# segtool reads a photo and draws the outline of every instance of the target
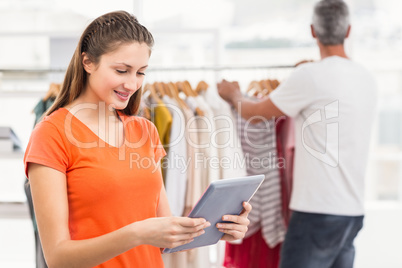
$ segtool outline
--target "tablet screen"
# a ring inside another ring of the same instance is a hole
[[[209,227],[204,229],[205,233],[202,235],[197,237],[190,243],[174,248],[165,248],[163,253],[171,253],[180,251],[214,244],[218,242],[224,234],[215,227],[218,222],[222,222],[222,215],[239,215],[243,208],[242,203],[245,201],[249,201],[262,183],[265,177],[264,175],[254,175],[256,176],[251,176],[220,180],[212,182],[202,196],[188,216],[192,218],[204,218],[212,224]]]

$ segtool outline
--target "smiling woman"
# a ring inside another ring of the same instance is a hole
[[[150,50],[147,44],[135,42],[119,46],[119,48],[111,52],[104,54],[98,64],[92,62],[86,53],[83,53],[83,64],[85,71],[89,74],[87,84],[82,95],[74,102],[86,101],[97,102],[102,101],[118,110],[124,110],[128,103],[129,98],[140,89],[144,79],[145,71],[148,65]]]
[[[163,184],[159,162],[165,153],[154,125],[146,119],[134,116],[138,109],[141,96],[141,89],[153,42],[152,34],[127,12],[120,11],[106,14],[94,20],[83,33],[67,70],[60,94],[42,122],[38,124],[32,133],[24,158],[26,174],[30,181],[36,217],[45,258],[49,267],[163,267],[160,248],[172,248],[191,242],[193,238],[201,235],[210,224],[201,218],[172,217]],[[240,216],[227,215],[233,223],[225,225],[223,240],[236,240],[244,237],[248,223],[247,216],[252,207],[245,202],[243,212]],[[150,165],[140,166],[132,165],[129,157],[134,153],[141,159],[152,160]],[[132,146],[132,141],[140,141],[141,146]]]
[[[81,37],[72,59],[67,70],[59,98],[56,101],[54,105],[47,113],[47,116],[59,108],[70,104],[82,95],[81,93],[87,91],[87,88],[94,79],[90,79],[92,72],[96,72],[100,69],[111,69],[113,64],[119,63],[123,63],[124,68],[120,69],[115,66],[115,73],[130,71],[135,71],[136,74],[143,74],[144,70],[147,66],[152,47],[154,43],[153,36],[145,27],[138,23],[137,19],[125,12],[115,12],[109,13],[94,20],[85,30]],[[137,91],[123,109],[123,114],[132,115],[136,113],[139,105],[141,91]],[[129,80],[125,80],[125,84],[129,83],[129,86],[133,86]],[[141,82],[136,84],[140,86],[135,89],[136,90],[141,86]],[[131,61],[124,64],[126,60]],[[137,70],[130,70],[137,67]]]

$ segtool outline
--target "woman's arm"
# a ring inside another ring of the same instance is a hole
[[[66,181],[66,176],[61,172],[56,170],[39,164],[29,163],[28,170],[31,186],[34,205],[39,231],[40,237],[43,247],[45,258],[49,267],[92,267],[100,264],[136,246],[143,244],[147,244],[159,247],[175,247],[187,243],[197,236],[202,234],[206,224],[204,219],[196,219],[172,217],[156,218],[151,218],[143,221],[135,222],[110,233],[94,238],[82,240],[71,240],[68,224],[68,205]]]
[[[172,216],[168,200],[165,188],[163,182],[162,184],[162,189],[161,187],[159,202],[157,210],[157,216],[160,217],[167,217]]]

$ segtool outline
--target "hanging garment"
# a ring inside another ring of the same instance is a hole
[[[183,113],[186,121],[185,128],[185,135],[187,150],[187,163],[186,161],[187,169],[187,185],[185,203],[185,209],[182,216],[187,216],[195,204],[194,201],[196,199],[194,196],[199,193],[200,189],[196,189],[197,184],[201,179],[203,171],[201,165],[196,165],[196,156],[199,152],[198,143],[198,133],[196,130],[196,123],[194,120],[194,112],[188,109],[183,109]]]
[[[274,247],[284,240],[286,229],[282,215],[281,190],[278,163],[282,159],[277,159],[275,128],[275,120],[266,120],[253,124],[237,115],[237,125],[244,155],[244,159],[247,169],[247,175],[265,174],[265,180],[250,202],[253,208],[248,217],[250,221],[249,229],[245,236],[248,237],[256,232],[261,228],[263,236],[266,242],[270,247]]]
[[[184,211],[187,180],[187,170],[186,172],[187,164],[187,145],[185,137],[185,127],[186,121],[183,113],[175,100],[165,95],[162,99],[164,102],[166,107],[172,116],[172,122],[170,136],[170,143],[168,146],[168,152],[164,162],[166,166],[165,179],[165,183],[166,191],[171,211],[173,216],[182,216]]]
[[[203,116],[196,115],[196,108],[198,108],[198,104],[194,97],[187,97],[185,101],[193,112],[193,116],[189,118],[188,125],[188,131],[191,133],[197,133],[197,140],[189,139],[187,144],[195,149],[195,153],[192,160],[195,168],[199,173],[200,177],[195,178],[190,181],[190,177],[188,183],[188,188],[186,200],[186,213],[187,215],[197,202],[206,188],[206,182],[208,174],[208,167],[205,162],[205,158],[208,154],[207,146],[209,145],[209,134],[205,131],[200,131],[207,125],[206,120]]]
[[[261,230],[259,230],[251,236],[243,240],[242,244],[238,245],[235,245],[227,243],[226,250],[226,257],[223,266],[227,268],[278,268],[280,254],[281,244],[276,245],[275,247],[271,248],[266,245],[265,241],[262,236]]]
[[[162,100],[156,100],[151,97],[143,98],[142,101],[144,104],[143,111],[148,110],[150,111],[150,119],[155,125],[159,135],[162,144],[166,152],[168,152],[168,147],[170,140],[170,136],[172,121],[172,116],[169,111],[166,107]],[[165,159],[162,159],[161,165],[162,167],[162,172],[163,180],[165,183],[166,172],[165,165]]]
[[[162,254],[162,257],[165,268],[188,268],[188,252],[186,251],[181,251],[183,252],[178,252],[167,254]]]
[[[246,176],[247,173],[245,165],[241,165],[242,160],[244,157],[236,125],[236,119],[233,114],[229,104],[221,99],[218,94],[216,87],[210,86],[207,91],[202,91],[202,96],[209,105],[214,114],[214,119],[216,130],[214,134],[211,138],[211,144],[217,148],[220,162],[220,178],[222,179]]]
[[[197,155],[201,154],[201,149],[199,143],[199,134],[197,124],[198,117],[195,116],[195,107],[189,105],[189,107],[193,107],[194,110],[181,106],[185,122],[184,140],[185,140],[187,150],[186,169],[187,184],[184,201],[185,205],[183,216],[187,216],[202,194],[202,190],[200,184],[203,174],[203,165],[197,162]],[[207,263],[206,267],[204,262],[198,263],[198,249],[194,249],[192,250],[162,255],[163,261],[166,268],[196,268],[209,267],[209,257],[204,258]],[[201,252],[205,252],[205,248],[204,250]]]
[[[203,97],[198,95],[195,99],[199,107],[203,110],[204,114],[204,124],[200,126],[200,131],[204,132],[205,131],[208,136],[208,142],[205,147],[204,165],[206,166],[208,171],[204,180],[202,186],[205,191],[211,182],[220,179],[220,170],[218,149],[216,145],[212,141],[213,137],[216,132],[216,129],[214,117],[214,113],[208,104]],[[200,123],[202,121],[197,121]]]
[[[212,86],[209,86],[208,90],[199,93],[204,99],[211,109],[214,115],[213,121],[214,120],[216,129],[212,136],[210,141],[212,146],[216,147],[218,151],[220,170],[219,178],[224,179],[246,176],[247,173],[245,165],[241,165],[242,160],[244,157],[236,126],[236,120],[234,117],[229,104],[228,104],[220,98],[217,92],[216,86]],[[223,263],[225,256],[225,241],[220,241],[215,245],[210,246],[210,261],[218,266]]]
[[[34,126],[39,122],[45,112],[52,106],[54,102],[56,97],[50,97],[46,100],[41,99],[34,108],[33,111],[35,115],[35,119]]]
[[[201,169],[195,167],[194,156],[197,152],[197,146],[193,146],[198,144],[198,135],[196,131],[189,131],[190,121],[194,116],[192,111],[182,106],[183,109],[181,110],[184,121],[184,137],[181,139],[184,141],[186,149],[185,155],[186,153],[185,165],[186,167],[184,175],[186,180],[185,196],[183,196],[183,202],[184,210],[180,216],[186,216],[191,209],[186,202],[188,193],[195,181],[199,181],[201,177]],[[192,251],[186,251],[182,252],[177,252],[169,254],[162,254],[162,258],[165,266],[165,268],[188,268],[194,254]],[[172,187],[175,187],[168,181],[172,182],[170,178],[173,174],[168,168],[167,172],[167,190],[168,199],[171,194]],[[176,151],[174,148],[177,145],[171,145],[168,152],[168,154]],[[171,136],[171,142],[175,143],[174,133]],[[174,118],[172,128],[172,133],[175,123],[175,118]],[[174,114],[180,115],[180,111],[172,114],[175,117]],[[179,183],[179,179],[174,179],[175,182]],[[178,204],[181,200],[177,200]],[[169,101],[165,102],[169,104]],[[168,108],[171,105],[167,105]],[[171,188],[168,192],[168,188]],[[173,207],[171,211],[174,211]],[[178,210],[179,212],[179,205]]]
[[[199,144],[200,134],[198,131],[197,122],[198,117],[195,114],[195,110],[183,109],[183,113],[186,120],[186,130],[185,135],[187,143],[187,153],[188,157],[187,162],[188,167],[187,170],[187,187],[185,205],[185,210],[182,216],[187,216],[202,194],[202,190],[200,185],[204,172],[203,165],[197,162],[197,156],[202,153],[202,149]],[[169,255],[175,255],[175,256],[171,263],[176,264],[170,267],[181,268],[202,267],[204,266],[197,266],[196,258],[197,254],[196,249],[184,252],[184,254],[180,253],[174,253]],[[183,262],[183,257],[185,259],[186,266],[179,266],[185,262]],[[191,107],[195,107],[188,105]]]
[[[291,211],[289,207],[292,188],[293,180],[293,170],[295,143],[294,122],[292,118],[288,117],[281,117],[276,119],[276,127],[277,147],[278,159],[283,159],[283,165],[279,165],[279,171],[281,179],[282,208],[282,213],[286,226],[288,226],[291,214]]]
[[[169,145],[170,139],[170,135],[172,120],[173,120],[171,114],[162,101],[157,101],[151,98],[147,98],[146,100],[145,98],[145,104],[150,108],[151,114],[151,120],[155,125],[158,131],[159,136],[164,148],[167,148],[167,145]]]
[[[201,97],[197,96],[198,97],[186,97],[186,103],[196,114],[197,108],[202,110],[203,115],[194,117],[190,122],[190,131],[194,131],[196,126],[196,131],[198,134],[198,145],[196,145],[198,151],[195,155],[195,165],[197,169],[201,169],[201,176],[199,181],[193,180],[192,188],[188,188],[188,194],[191,195],[191,208],[194,206],[208,186],[211,181],[219,179],[220,170],[219,169],[219,165],[216,167],[210,164],[211,158],[214,161],[218,160],[218,156],[217,149],[211,145],[211,137],[215,130],[215,126],[213,120],[213,113],[210,108]],[[211,247],[204,247],[193,249],[188,252],[188,267],[195,268],[211,267],[210,255]]]

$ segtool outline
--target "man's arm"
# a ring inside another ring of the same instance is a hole
[[[261,116],[267,119],[271,119],[274,117],[279,117],[285,115],[280,109],[276,107],[269,97],[263,98],[265,99],[254,101],[248,100],[241,94],[239,86],[237,82],[229,82],[225,80],[218,84],[218,92],[221,97],[235,108],[242,117],[246,119],[249,119],[253,117]]]

